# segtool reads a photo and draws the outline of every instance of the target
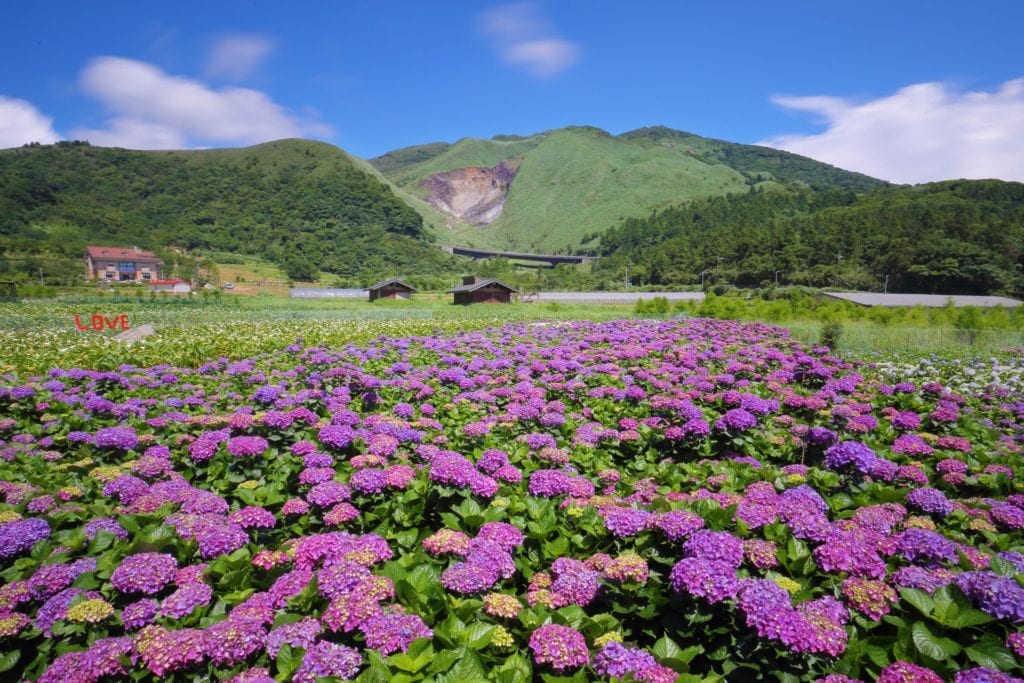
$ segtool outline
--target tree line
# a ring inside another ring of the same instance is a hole
[[[726,283],[747,287],[789,284],[862,290],[976,294],[1024,292],[1022,253],[1024,249],[1024,184],[991,180],[975,181],[957,180],[910,187],[889,186],[860,195],[848,190],[800,188],[793,186],[783,191],[759,192],[694,201],[622,223],[602,235],[595,272],[629,277],[634,283],[662,286]]]

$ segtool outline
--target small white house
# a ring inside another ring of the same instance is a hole
[[[177,294],[190,294],[192,290],[191,285],[188,281],[177,279],[172,279],[168,280],[154,280],[149,282],[148,287],[151,292],[167,292]]]

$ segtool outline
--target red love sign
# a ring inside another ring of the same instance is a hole
[[[75,314],[73,319],[78,330],[88,330],[101,331],[105,329],[114,329],[129,330],[128,315],[126,314],[115,315],[109,318],[100,314],[93,314],[87,324],[83,325],[80,320],[79,315]]]

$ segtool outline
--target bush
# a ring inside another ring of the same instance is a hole
[[[647,315],[660,317],[668,314],[670,310],[670,305],[667,297],[655,297],[648,300],[641,299],[637,301],[633,312],[639,315]]]
[[[826,346],[833,350],[837,348],[843,332],[843,327],[841,323],[834,321],[825,323],[822,327],[819,338],[819,345]]]

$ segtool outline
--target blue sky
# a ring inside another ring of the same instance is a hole
[[[595,125],[614,133],[657,124],[738,142],[770,144],[901,183],[952,177],[995,177],[1024,180],[1024,52],[1020,37],[1023,1],[942,2],[616,2],[572,0],[522,3],[434,2],[223,1],[150,3],[136,2],[14,3],[0,29],[0,147],[73,138],[133,148],[237,146],[298,135],[328,141],[364,158],[416,143],[509,133],[526,134],[567,125]]]

